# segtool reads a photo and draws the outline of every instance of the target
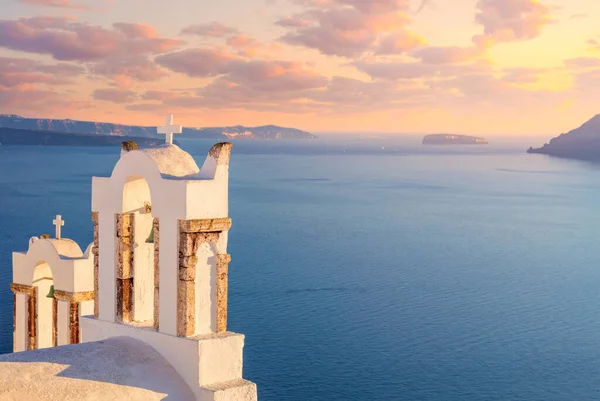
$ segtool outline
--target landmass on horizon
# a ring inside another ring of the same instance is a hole
[[[467,145],[482,144],[488,144],[488,141],[486,139],[479,137],[465,135],[449,134],[431,134],[425,136],[422,143],[426,145],[444,145],[463,144]]]
[[[39,130],[6,128],[0,127],[0,145],[28,145],[51,146],[119,146],[125,141],[134,142],[143,147],[151,147],[160,145],[164,143],[164,139],[158,138],[124,136],[102,135],[71,133]],[[176,140],[174,144],[179,144]]]
[[[86,121],[80,121],[68,119],[48,119],[28,118],[10,114],[0,114],[0,128],[9,128],[33,131],[48,131],[56,133],[64,133],[143,138],[161,138],[157,135],[155,126],[138,126]],[[271,125],[252,127],[238,126],[196,128],[184,127],[182,136],[188,138],[221,140],[244,139],[261,139],[265,140],[288,139],[314,139],[318,137],[310,133],[302,130]]]
[[[599,113],[579,127],[552,139],[541,147],[537,148],[530,147],[527,152],[574,159],[594,161],[600,161],[600,115]]]

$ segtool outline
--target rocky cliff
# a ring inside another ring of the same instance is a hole
[[[527,153],[537,153],[555,156],[578,159],[600,161],[600,114],[595,116],[578,128],[562,134],[552,139],[540,148],[529,148]]]

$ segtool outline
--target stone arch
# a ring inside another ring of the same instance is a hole
[[[160,196],[151,196],[160,192],[163,185],[163,180],[160,172],[155,162],[147,155],[143,152],[139,151],[131,151],[122,156],[115,166],[111,175],[111,180],[113,184],[113,195],[116,204],[120,205],[119,213],[126,213],[128,205],[124,203],[124,199],[126,199],[128,190],[133,188],[137,185],[144,187],[143,190],[148,192],[148,196],[158,203],[152,207],[155,215],[159,216],[163,209],[163,205],[159,204]]]
[[[34,317],[36,349],[49,348],[57,345],[57,300],[53,297],[48,297],[54,285],[54,278],[50,264],[44,260],[40,260],[34,264],[32,279],[32,286],[35,292],[35,299],[34,306],[35,308]]]
[[[157,314],[155,312],[158,294],[158,272],[156,271],[158,264],[154,259],[159,257],[155,249],[155,219],[152,213],[152,192],[149,181],[140,174],[132,174],[125,179],[121,193],[121,213],[117,214],[116,221],[117,260],[116,271],[117,278],[116,287],[116,298],[117,320],[125,323],[134,322],[156,327]]]
[[[71,260],[62,257],[73,258],[88,258],[90,255],[84,255],[76,242],[64,238],[59,241],[44,239],[33,237],[30,240],[25,262],[16,267],[17,271],[14,272],[16,280],[14,281],[20,284],[31,286],[33,285],[34,272],[38,263],[42,260],[53,268],[52,272],[55,283],[58,288],[71,288],[73,279],[69,267]]]

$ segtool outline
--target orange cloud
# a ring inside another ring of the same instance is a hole
[[[552,8],[538,0],[479,0],[477,3],[477,13],[475,17],[476,22],[484,27],[484,31],[483,35],[476,35],[473,39],[474,43],[482,47],[487,47],[495,43],[529,40],[539,36],[543,27],[554,22],[551,16]]]

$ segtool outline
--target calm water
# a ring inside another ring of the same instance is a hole
[[[246,334],[245,377],[258,383],[260,401],[360,400],[600,400],[600,167],[583,163],[524,154],[526,146],[506,144],[472,148],[430,148],[381,140],[340,144],[324,141],[295,144],[276,142],[245,142],[235,144],[231,172],[230,213],[234,223],[230,236],[231,267],[230,329]],[[0,146],[0,353],[12,350],[11,251],[25,250],[30,236],[53,232],[52,218],[60,213],[66,221],[63,234],[77,240],[83,249],[93,239],[90,212],[91,175],[109,175],[118,157],[118,149],[18,147]],[[201,162],[210,143],[184,140],[184,147]]]

